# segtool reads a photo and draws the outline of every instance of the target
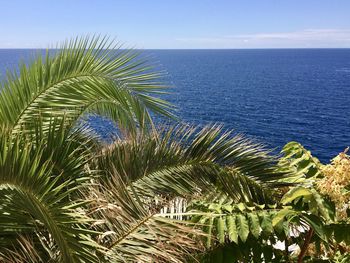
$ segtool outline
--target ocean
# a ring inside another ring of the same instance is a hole
[[[278,151],[289,141],[297,141],[301,143],[323,162],[326,163],[350,144],[350,49],[254,49],[249,50],[144,50],[145,54],[149,55],[155,63],[168,72],[166,80],[172,87],[169,95],[163,96],[178,107],[177,114],[183,121],[198,125],[203,125],[217,123],[223,124],[226,129],[242,133]],[[4,78],[6,69],[16,69],[19,61],[28,61],[36,51],[30,50],[0,50],[0,79]],[[109,123],[95,119],[96,125],[100,130]]]

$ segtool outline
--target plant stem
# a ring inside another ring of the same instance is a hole
[[[302,263],[304,257],[306,253],[312,237],[314,231],[312,230],[314,229],[310,229],[307,234],[305,238],[305,241],[298,257],[298,263]]]
[[[285,239],[285,259],[287,263],[290,262],[289,257],[289,249],[288,251],[289,246],[289,242],[288,237]]]

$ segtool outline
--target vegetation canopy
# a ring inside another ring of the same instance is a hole
[[[329,165],[323,165],[297,142],[290,142],[284,147],[280,156],[275,156],[262,145],[217,125],[198,127],[173,122],[165,127],[153,123],[152,116],[159,115],[176,120],[173,106],[159,96],[168,90],[162,79],[164,73],[156,71],[139,51],[124,49],[106,37],[85,37],[74,39],[41,56],[29,65],[21,64],[19,72],[10,73],[0,86],[0,262],[254,262],[347,262],[350,241],[349,208],[349,159],[345,151]],[[111,144],[104,143],[83,118],[90,114],[95,114],[112,120],[118,128],[118,136]]]

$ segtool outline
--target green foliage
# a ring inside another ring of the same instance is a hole
[[[330,224],[325,226],[325,230],[328,237],[334,237],[334,240],[338,243],[344,242],[344,244],[350,245],[350,224],[345,223],[343,222],[339,222],[341,223]]]
[[[99,227],[104,219],[96,216],[91,206],[100,188],[101,167],[95,166],[96,150],[101,147],[91,138],[92,134],[84,125],[77,126],[77,121],[87,113],[95,113],[111,118],[127,133],[134,133],[138,128],[143,129],[152,123],[150,112],[158,113],[171,117],[171,105],[153,96],[166,88],[160,81],[161,73],[152,72],[144,59],[136,51],[115,49],[117,45],[105,38],[77,38],[53,51],[47,51],[45,58],[39,57],[28,66],[22,64],[19,75],[8,73],[8,78],[0,88],[0,200],[0,261],[12,262],[100,262],[112,258],[116,262],[125,260],[121,258],[115,258],[111,248],[100,242],[100,236],[110,236]],[[170,233],[180,233],[181,224],[161,218],[152,220],[157,223],[159,228]],[[142,245],[138,251],[138,258],[149,258],[153,248],[142,250]],[[132,227],[128,225],[125,216],[121,236],[128,238],[133,232],[125,226]],[[106,198],[98,201],[110,207],[115,202]],[[168,244],[169,252],[182,244],[179,237],[178,244]],[[128,207],[122,202],[125,215]],[[139,226],[144,226],[146,221],[141,220]],[[169,256],[173,261],[178,262],[175,256]],[[93,198],[87,198],[86,193],[92,194]],[[154,244],[158,245],[158,240],[154,239]],[[186,228],[186,234],[192,231]],[[128,244],[130,249],[135,244]],[[150,247],[150,241],[145,245]],[[95,192],[90,188],[94,186]]]
[[[288,142],[283,148],[282,152],[284,155],[280,160],[280,165],[285,168],[292,171],[294,177],[289,178],[289,181],[294,183],[305,182],[305,180],[310,179],[319,178],[323,176],[321,171],[322,165],[317,158],[312,156],[310,152],[305,149],[300,143],[294,142]]]
[[[209,250],[209,252],[203,256],[199,256],[201,262],[284,262],[285,253],[272,245],[278,240],[286,240],[289,233],[288,221],[286,220],[281,224],[275,224],[274,220],[278,213],[282,209],[277,209],[276,206],[266,205],[256,205],[239,203],[237,204],[226,198],[223,197],[213,202],[196,201],[190,208],[192,209],[187,213],[192,214],[191,218],[193,223],[207,233],[206,240],[206,245]]]
[[[263,202],[269,199],[268,186],[277,185],[279,179],[285,177],[285,173],[279,172],[276,160],[272,157],[260,146],[238,135],[229,137],[229,133],[223,133],[221,127],[205,127],[201,129],[183,126],[178,126],[159,133],[144,134],[131,139],[118,142],[102,150],[101,157],[98,161],[100,166],[109,171],[114,168],[119,172],[125,183],[133,185],[133,190],[140,195],[151,198],[155,196],[167,198],[171,196],[191,197],[195,194],[205,193],[208,189],[212,190],[218,188],[236,200]]]
[[[337,252],[334,257],[333,260],[334,263],[345,263],[350,262],[350,254],[343,254],[339,252]]]
[[[52,51],[47,51],[44,59],[40,56],[27,67],[24,63],[20,68],[20,74],[8,73],[8,78],[0,88],[0,123],[8,126],[14,134],[23,130],[23,126],[33,123],[33,118],[41,116],[43,124],[47,125],[51,117],[62,117],[63,112],[67,121],[74,122],[86,112],[96,113],[110,118],[121,126],[130,129],[135,128],[135,119],[140,127],[152,122],[149,111],[169,116],[173,115],[169,112],[172,108],[170,104],[158,98],[153,97],[152,94],[161,93],[165,87],[160,81],[161,73],[149,71],[152,69],[136,51],[118,49],[119,46],[106,38],[92,37],[77,38],[65,43]]]
[[[306,254],[310,243],[320,251],[322,245],[332,262],[348,262],[345,245],[350,243],[348,222],[337,220],[334,204],[313,186],[322,175],[322,164],[297,142],[291,142],[283,148],[284,157],[279,160],[259,144],[245,138],[225,131],[218,125],[198,128],[181,125],[156,130],[150,113],[173,117],[171,104],[156,97],[167,87],[161,82],[162,73],[154,72],[139,52],[121,49],[106,38],[76,38],[36,59],[30,66],[22,65],[19,73],[10,74],[0,88],[0,262],[193,262],[281,262],[294,260],[288,251],[288,245],[298,244],[301,249],[299,261],[314,262],[321,259]],[[110,118],[118,125],[121,135],[113,144],[106,146],[86,127],[83,117],[88,113],[97,114]],[[275,248],[276,241],[285,241],[285,251]],[[332,253],[339,248],[340,253]]]
[[[273,248],[270,244],[266,244],[250,240],[248,242],[242,243],[238,245],[234,243],[230,243],[223,245],[217,247],[201,258],[200,257],[200,262],[207,263],[213,262],[218,263],[227,263],[246,262],[259,263],[266,262],[277,263],[284,262],[284,256],[283,251]]]
[[[329,222],[333,222],[335,219],[335,207],[333,203],[328,199],[320,195],[315,189],[311,188],[298,187],[294,187],[284,195],[282,199],[281,198],[281,203],[284,205],[291,203],[293,204],[295,208],[299,208],[302,211],[307,211],[312,214],[324,218],[325,221]]]
[[[137,51],[116,49],[117,45],[105,38],[78,38],[64,44],[54,51],[47,51],[44,58],[39,57],[28,66],[22,64],[19,74],[10,74],[0,89],[0,121],[2,129],[0,133],[0,260],[10,262],[165,262],[182,262],[185,257],[202,248],[200,237],[204,234],[187,221],[175,220],[167,207],[180,197],[189,202],[214,190],[227,195],[235,202],[250,202],[265,203],[271,201],[269,186],[279,186],[278,180],[287,177],[288,173],[280,171],[275,158],[261,146],[239,135],[233,136],[216,125],[201,129],[181,126],[155,131],[151,117],[151,112],[173,118],[171,104],[153,96],[163,92],[166,87],[160,81],[162,74],[154,71]],[[88,113],[103,115],[113,120],[126,138],[117,140],[110,146],[103,146],[81,120]],[[245,241],[249,240],[249,229],[260,223],[255,216],[235,215],[234,222],[238,231],[237,237]],[[223,244],[226,231],[226,220],[220,218],[215,222]],[[233,229],[233,224],[229,222],[229,228]]]
[[[215,247],[219,243],[233,243],[240,245],[246,242],[253,239],[257,241],[268,240],[274,240],[275,233],[283,239],[286,236],[284,227],[281,228],[277,223],[274,223],[276,216],[279,216],[281,209],[277,209],[275,205],[263,205],[239,203],[235,203],[232,199],[223,196],[215,200],[208,201],[200,200],[193,202],[188,208],[188,214],[191,215],[191,221],[198,227],[202,228],[205,233],[207,233],[206,240],[206,246],[209,248]]]
[[[310,244],[305,242],[309,242],[319,248],[322,243],[324,249],[330,253],[337,248],[339,243],[348,244],[350,235],[347,222],[337,222],[334,203],[327,196],[323,196],[312,186],[322,175],[322,164],[299,144],[290,142],[284,149],[285,156],[280,160],[279,165],[286,171],[290,171],[291,177],[281,180],[292,182],[300,182],[300,185],[291,185],[280,199],[274,199],[274,205],[261,205],[242,203],[238,203],[228,197],[220,196],[216,199],[210,198],[197,200],[189,207],[192,221],[206,233],[206,246],[211,249],[210,253],[203,257],[202,262],[273,262],[272,257],[278,262],[292,260],[292,256],[284,251],[276,249],[272,246],[278,240],[293,244],[298,244],[300,248],[307,250]],[[333,255],[324,261],[320,258],[305,256],[305,262],[333,262]],[[269,253],[262,252],[268,243]],[[311,241],[305,241],[310,233]]]
[[[84,206],[84,200],[75,199],[71,196],[84,187],[90,178],[84,168],[87,162],[88,153],[83,144],[74,150],[81,155],[74,161],[67,159],[63,161],[52,158],[47,158],[48,147],[55,145],[55,149],[51,152],[51,156],[58,154],[65,157],[65,150],[71,146],[70,140],[74,135],[67,135],[63,125],[58,126],[54,123],[49,126],[50,139],[48,143],[39,140],[35,145],[22,137],[12,138],[8,131],[1,131],[0,136],[0,202],[1,206],[0,223],[0,257],[8,249],[15,248],[18,238],[22,235],[31,237],[35,244],[41,243],[46,249],[41,251],[40,255],[43,259],[51,257],[57,261],[70,262],[82,261],[89,262],[94,262],[98,259],[92,251],[103,249],[90,238],[97,234],[85,227],[92,220],[81,210]],[[61,140],[61,134],[65,134],[65,140]],[[60,169],[67,166],[67,172]],[[36,137],[41,136],[36,133]]]
[[[135,197],[126,187],[117,173],[113,173],[106,181],[105,177],[102,182],[98,182],[97,187],[93,185],[86,190],[86,199],[90,200],[88,209],[90,215],[100,224],[92,225],[95,230],[101,233],[98,239],[99,244],[109,249],[105,255],[106,262],[148,262],[152,260],[157,261],[176,262],[180,262],[182,257],[198,249],[195,238],[197,231],[189,227],[182,222],[164,217],[155,210],[151,210],[144,206],[141,200],[142,196]]]

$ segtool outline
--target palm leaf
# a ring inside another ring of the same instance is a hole
[[[105,233],[99,237],[100,244],[109,248],[107,255],[107,259],[113,262],[148,262],[152,261],[163,262],[182,262],[183,257],[198,249],[195,237],[199,232],[196,230],[187,226],[185,222],[175,220],[166,218],[154,211],[148,210],[140,200],[141,196],[131,195],[120,177],[114,172],[109,179],[92,186],[87,193],[87,199],[91,200],[91,209],[90,214],[101,223],[95,225],[96,230]]]
[[[247,201],[255,198],[256,201],[265,202],[267,195],[263,191],[264,186],[274,185],[277,180],[288,175],[279,171],[276,160],[272,157],[260,146],[251,142],[240,135],[230,138],[228,133],[220,133],[221,129],[215,126],[211,128],[207,127],[197,132],[195,128],[183,126],[178,126],[159,133],[146,134],[124,141],[119,141],[103,150],[99,159],[99,166],[109,171],[114,168],[127,185],[131,185],[138,194],[145,197],[162,196],[167,199],[169,195],[188,197],[213,189],[218,188],[237,200],[243,199]]]
[[[87,159],[83,157],[72,162],[67,160],[59,162],[53,158],[46,156],[48,150],[47,147],[56,140],[57,151],[61,149],[62,156],[66,156],[64,144],[68,145],[68,150],[72,150],[69,142],[60,140],[60,134],[64,134],[64,126],[57,128],[53,124],[49,129],[49,134],[55,133],[47,143],[43,140],[32,143],[25,137],[14,137],[4,131],[0,133],[0,201],[1,205],[0,216],[0,233],[1,253],[6,256],[20,235],[29,235],[35,239],[36,243],[42,242],[40,252],[47,250],[46,257],[50,254],[50,258],[55,258],[59,261],[70,262],[95,262],[97,258],[94,251],[103,250],[89,236],[98,234],[86,229],[86,225],[93,221],[85,213],[83,209],[85,202],[76,198],[72,200],[71,196],[76,195],[91,177],[83,169]],[[80,156],[87,156],[87,152],[80,148]],[[63,168],[67,164],[67,171]],[[41,137],[37,133],[36,138]],[[73,164],[75,169],[69,166]],[[59,153],[52,153],[52,156]]]
[[[64,113],[67,121],[75,122],[83,114],[89,112],[101,114],[110,118],[124,127],[133,128],[137,124],[143,127],[151,122],[150,111],[168,116],[172,116],[170,111],[172,108],[170,104],[151,95],[161,92],[165,87],[160,81],[161,73],[154,73],[143,57],[137,51],[117,49],[120,47],[106,38],[92,37],[74,39],[55,50],[47,51],[44,59],[40,56],[28,66],[23,64],[20,68],[20,74],[10,74],[0,89],[0,122],[10,127],[13,133],[17,133],[25,125],[32,122],[33,118],[40,115],[44,124],[48,123],[50,118],[60,116]]]
[[[36,248],[34,240],[29,236],[19,236],[12,247],[6,248],[2,250],[6,252],[0,252],[0,259],[2,262],[17,263],[35,263],[44,262],[44,261],[40,254],[40,250]]]

